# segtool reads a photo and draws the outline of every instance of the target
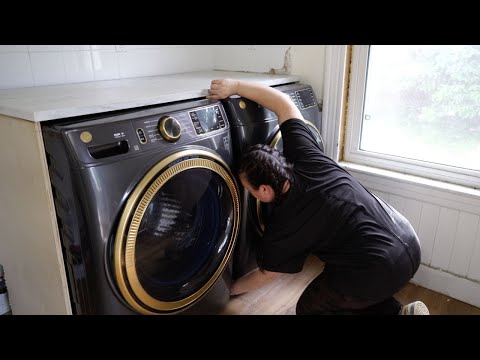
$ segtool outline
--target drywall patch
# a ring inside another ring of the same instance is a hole
[[[291,47],[287,47],[289,48],[285,51],[284,60],[284,62],[283,67],[279,69],[271,68],[269,72],[270,74],[281,75],[290,74],[291,72],[292,64],[292,60]]]

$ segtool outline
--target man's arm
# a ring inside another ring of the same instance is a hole
[[[279,124],[281,124],[285,121],[294,118],[303,120],[302,114],[288,95],[274,88],[258,83],[240,80],[226,79],[222,79],[218,80],[213,80],[209,91],[210,95],[206,98],[215,100],[224,99],[235,94],[251,100],[272,111],[277,115]]]

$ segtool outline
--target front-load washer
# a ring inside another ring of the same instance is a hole
[[[203,99],[170,104],[69,120],[48,122],[42,125],[49,172],[66,268],[73,314],[216,314],[228,302],[231,277],[231,257],[239,230],[241,212],[238,185],[231,169],[233,160],[230,125],[221,103]]]
[[[234,170],[238,169],[240,159],[245,151],[249,146],[261,143],[270,145],[280,151],[284,150],[277,116],[273,112],[248,99],[238,96],[233,96],[222,101],[230,121],[234,155]],[[238,278],[257,267],[255,245],[263,234],[264,224],[270,210],[270,205],[262,203],[257,200],[240,185],[240,190],[242,206],[242,219],[239,238],[233,256],[233,280]],[[321,111],[313,90],[310,85],[296,83],[278,86],[274,87],[289,95],[302,114],[316,138],[322,149],[325,149],[321,133],[322,120]]]

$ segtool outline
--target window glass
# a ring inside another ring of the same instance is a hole
[[[365,98],[359,149],[365,151],[474,170],[480,170],[480,46],[461,45],[415,46],[396,46],[372,45],[369,50]]]

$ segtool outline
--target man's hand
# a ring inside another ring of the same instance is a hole
[[[209,91],[209,96],[206,98],[214,100],[224,99],[232,95],[237,94],[238,86],[239,81],[231,79],[221,79],[217,80],[212,80],[211,85]]]
[[[303,120],[303,116],[289,95],[274,88],[258,82],[251,81],[228,79],[219,79],[211,81],[211,86],[209,90],[210,95],[206,98],[213,100],[221,100],[235,94],[248,99],[272,111],[277,115],[279,124],[281,124],[285,121],[294,118]]]

